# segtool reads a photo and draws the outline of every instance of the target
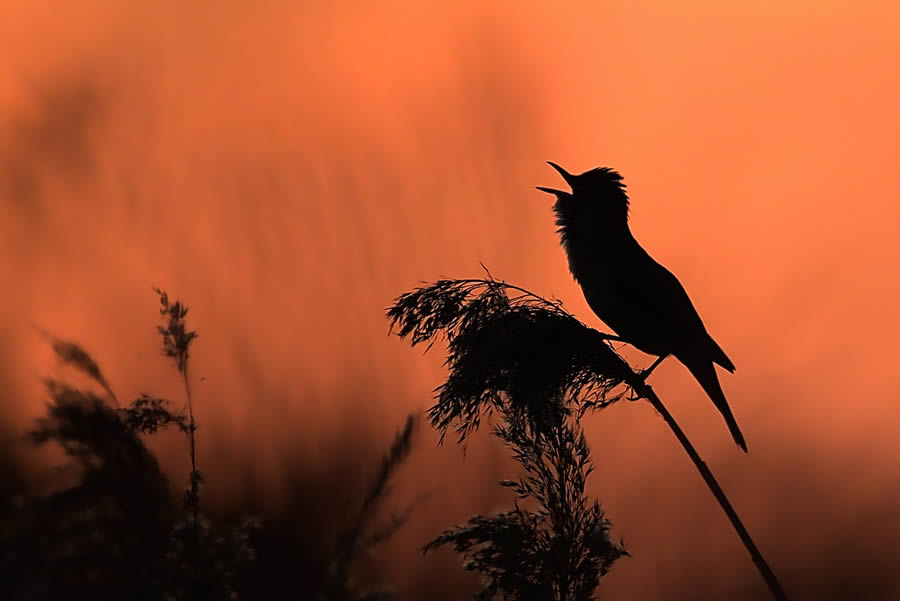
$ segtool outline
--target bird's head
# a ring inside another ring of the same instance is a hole
[[[578,217],[592,221],[601,221],[609,225],[620,225],[627,222],[629,201],[621,175],[613,169],[606,167],[598,167],[577,175],[568,172],[556,163],[548,162],[550,166],[560,173],[572,190],[572,193],[538,185],[538,190],[555,195],[557,199],[555,210],[560,218],[564,220]]]

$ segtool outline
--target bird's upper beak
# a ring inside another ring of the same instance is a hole
[[[562,176],[571,187],[573,186],[575,182],[576,176],[569,173],[563,168],[557,164],[551,161],[548,161],[548,164],[561,174]]]
[[[569,173],[559,165],[548,160],[548,164],[561,174],[571,188],[574,186],[576,176]],[[538,190],[558,196],[570,196],[570,193],[547,187],[537,186]]]

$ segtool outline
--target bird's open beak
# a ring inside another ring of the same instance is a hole
[[[569,173],[559,165],[548,160],[548,164],[561,174],[568,184],[572,187],[576,176]],[[544,192],[558,196],[569,196],[570,193],[547,187],[538,186],[537,189]]]

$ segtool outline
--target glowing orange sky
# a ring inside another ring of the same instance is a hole
[[[8,418],[15,429],[25,427],[42,406],[37,375],[56,372],[32,322],[93,351],[122,397],[149,390],[179,398],[178,384],[156,350],[153,285],[187,301],[197,330],[198,419],[207,425],[206,451],[223,445],[277,466],[289,444],[314,449],[317,438],[339,430],[351,407],[361,409],[385,436],[409,409],[426,407],[442,375],[440,349],[427,358],[387,334],[383,308],[421,280],[478,275],[480,260],[497,276],[559,299],[587,323],[597,325],[565,267],[547,198],[533,186],[559,184],[548,158],[574,171],[607,164],[623,172],[632,198],[632,229],[648,250],[681,278],[710,330],[738,367],[721,380],[752,452],[738,457],[718,416],[682,366],[666,361],[652,381],[701,448],[776,568],[820,541],[848,503],[870,517],[898,499],[896,358],[900,216],[900,8],[887,2],[701,2],[582,3],[549,9],[549,2],[448,3],[439,10],[408,1],[249,4],[88,2],[66,5],[4,0],[0,6],[0,274],[7,292],[0,299]],[[590,421],[599,464],[595,491],[636,555],[604,583],[608,596],[656,599],[701,565],[717,565],[712,591],[738,577],[759,586],[742,549],[668,432],[648,408],[628,405]],[[462,459],[450,448],[430,454],[446,471],[422,469],[424,481],[439,485]],[[436,511],[442,522],[467,515],[451,494]],[[684,559],[676,541],[691,535],[701,542],[702,557]],[[787,586],[806,577],[784,569]],[[266,445],[253,442],[257,428],[267,431]]]

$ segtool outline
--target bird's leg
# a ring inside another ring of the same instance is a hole
[[[669,356],[666,354],[657,357],[657,358],[649,368],[637,372],[638,377],[643,383],[646,379],[659,364]],[[636,401],[645,398],[641,396],[632,388],[630,396],[626,397],[628,401]]]
[[[642,380],[646,380],[646,379],[659,364],[668,357],[668,354],[664,354],[657,357],[657,358],[650,367],[638,373]]]
[[[614,341],[626,343],[628,342],[619,336],[612,334],[605,333],[601,332],[600,335],[602,339],[609,341]]]

